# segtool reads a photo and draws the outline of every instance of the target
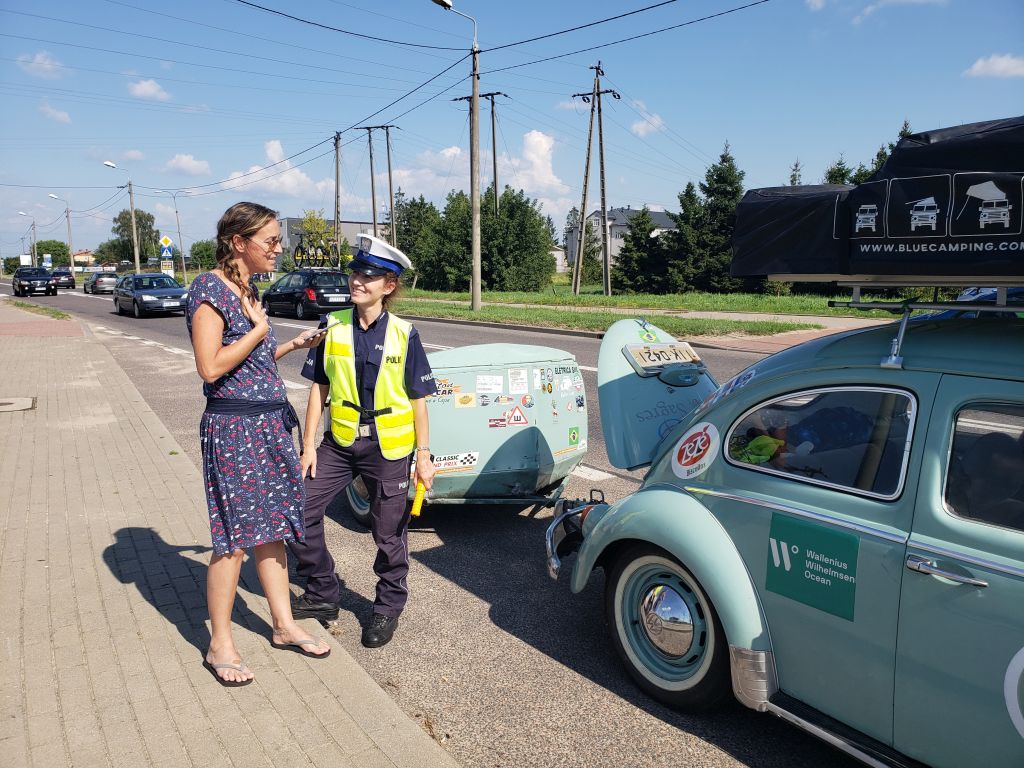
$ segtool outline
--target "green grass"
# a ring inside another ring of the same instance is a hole
[[[8,302],[13,306],[26,311],[60,320],[69,320],[70,316],[68,313],[52,308],[31,303],[14,300]]]
[[[440,302],[400,300],[394,305],[395,312],[400,315],[482,321],[507,324],[605,332],[612,323],[625,318],[620,314],[597,311],[574,311],[570,309],[523,308],[490,305],[482,307],[480,313],[472,312],[468,306]],[[787,331],[821,329],[822,325],[768,321],[742,321],[659,316],[651,318],[657,326],[676,337],[686,337],[740,333],[751,335],[770,335]]]

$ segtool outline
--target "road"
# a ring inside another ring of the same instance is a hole
[[[404,709],[466,766],[661,766],[670,765],[810,768],[824,765],[852,768],[856,763],[773,717],[757,714],[734,704],[710,715],[690,716],[669,710],[639,692],[621,667],[607,638],[603,618],[603,574],[595,573],[581,595],[571,595],[565,576],[557,584],[546,577],[543,559],[543,536],[551,511],[436,506],[410,528],[411,599],[393,643],[373,652],[359,644],[360,624],[370,612],[374,589],[372,540],[337,504],[329,510],[328,542],[343,580],[343,612],[331,630],[345,648]],[[204,404],[182,316],[126,319],[115,315],[110,297],[86,296],[80,291],[27,300],[61,309],[82,318],[112,353],[185,451],[199,466],[198,423]],[[598,339],[417,321],[427,351],[487,342],[511,342],[551,346],[574,353],[582,369],[589,402],[590,443],[583,476],[573,476],[566,495],[583,497],[596,487],[611,501],[635,490],[641,476],[609,466],[598,420],[596,371]],[[701,350],[706,363],[720,382],[761,358],[755,354]],[[300,354],[282,359],[281,370],[301,417],[305,406]],[[276,335],[283,340],[313,324],[275,317]],[[10,284],[1,284],[0,292],[10,294]]]

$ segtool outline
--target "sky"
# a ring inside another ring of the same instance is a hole
[[[183,0],[163,4],[150,0],[0,0],[0,95],[6,104],[0,128],[0,257],[19,254],[35,220],[38,239],[67,239],[65,208],[70,208],[74,249],[92,248],[110,237],[113,216],[128,206],[126,181],[134,183],[136,208],[155,214],[157,227],[177,242],[176,209],[184,245],[213,236],[220,213],[240,199],[261,202],[290,217],[321,208],[330,219],[334,208],[334,134],[341,131],[341,219],[371,221],[370,165],[365,126],[390,124],[394,186],[442,205],[450,189],[469,190],[469,102],[452,100],[469,95],[473,22],[426,0],[305,0]],[[917,131],[1024,114],[1024,1],[1004,0],[630,0],[624,2],[454,0],[456,10],[477,18],[481,91],[506,94],[496,97],[498,182],[526,192],[561,229],[570,208],[580,206],[590,106],[572,95],[592,91],[595,64],[604,70],[602,106],[608,206],[678,210],[678,195],[691,180],[697,184],[728,143],[748,189],[788,183],[791,165],[799,159],[804,183],[820,183],[827,166],[842,156],[848,164],[869,163],[879,146],[895,139],[904,119]],[[389,206],[385,132],[373,131],[378,218]],[[493,181],[489,101],[481,100],[481,188]],[[596,132],[587,211],[599,207]]]

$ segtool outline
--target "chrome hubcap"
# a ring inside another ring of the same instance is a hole
[[[660,651],[668,656],[676,658],[685,656],[691,649],[694,632],[693,620],[688,606],[681,596],[671,587],[664,585],[654,585],[643,595],[640,605],[640,616],[645,634],[651,643]]]

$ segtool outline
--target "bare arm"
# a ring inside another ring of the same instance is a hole
[[[209,304],[202,304],[194,314],[192,320],[192,343],[195,354],[197,371],[204,381],[211,384],[241,364],[269,332],[269,325],[261,307],[243,298],[242,305],[246,315],[253,322],[254,328],[230,345],[224,345],[222,341],[224,326],[223,317]]]
[[[316,470],[316,437],[321,416],[329,390],[329,385],[325,384],[313,383],[310,389],[303,432],[303,448],[300,460],[303,478],[308,473],[315,478]]]
[[[431,459],[430,452],[426,450],[422,451],[418,448],[429,448],[429,421],[425,397],[411,400],[413,412],[416,441],[416,447],[414,464],[415,470],[415,481],[423,483],[426,489],[430,490],[436,471]]]
[[[319,345],[325,337],[324,332],[313,329],[309,331],[305,331],[289,341],[279,344],[275,352],[275,361],[287,354],[298,349],[307,349]]]

